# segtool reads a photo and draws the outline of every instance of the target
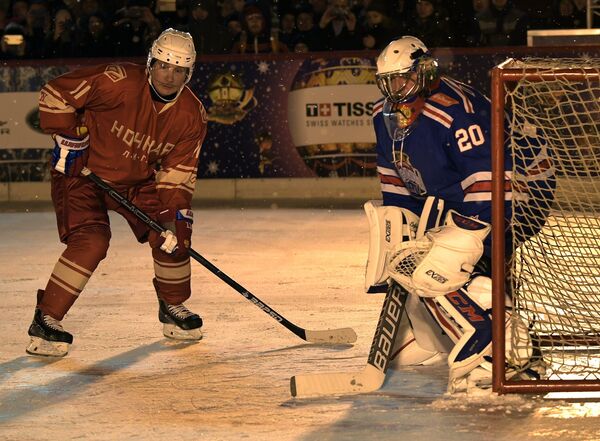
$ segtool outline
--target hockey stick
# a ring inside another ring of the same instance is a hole
[[[295,397],[302,397],[318,395],[338,395],[362,393],[376,391],[383,385],[390,358],[393,345],[398,332],[408,293],[405,289],[393,281],[388,288],[374,336],[366,366],[362,371],[356,372],[322,373],[297,375],[291,378],[290,383],[291,395]]]
[[[190,256],[238,292],[256,306],[275,320],[302,339],[308,342],[315,343],[329,343],[333,344],[354,343],[357,337],[355,331],[351,328],[343,328],[327,330],[308,330],[300,327],[291,322],[281,315],[224,273],[204,257],[191,248],[189,248],[189,252]],[[127,209],[154,231],[161,233],[167,230],[130,201],[119,193],[111,186],[85,167],[81,174],[87,177],[108,194],[113,199]]]

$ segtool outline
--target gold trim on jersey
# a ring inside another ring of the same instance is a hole
[[[108,65],[103,73],[105,75],[113,82],[117,82],[127,78],[127,73],[124,67],[119,65],[114,65],[110,64],[112,65]]]
[[[91,89],[91,85],[89,85],[87,80],[84,80],[73,90],[69,92],[76,100],[78,99],[85,94]]]
[[[192,166],[177,165],[178,166],[159,171],[156,175],[157,189],[180,189],[192,194],[194,193],[194,190],[196,179],[197,168]]]
[[[191,269],[190,260],[189,258],[182,262],[177,262],[173,263],[161,261],[154,259],[154,268],[156,279],[161,282],[168,284],[176,284],[185,282],[191,279]]]
[[[75,113],[75,108],[67,103],[62,97],[60,93],[47,84],[40,90],[39,103],[39,110],[49,113]]]
[[[64,289],[72,295],[78,296],[85,286],[92,274],[92,272],[61,256],[55,266],[51,275],[50,280]]]

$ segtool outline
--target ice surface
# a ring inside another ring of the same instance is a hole
[[[352,326],[360,336],[354,346],[307,345],[197,263],[192,261],[193,295],[187,306],[204,316],[205,339],[196,344],[172,343],[162,337],[152,285],[152,261],[147,246],[136,244],[123,219],[112,215],[113,237],[109,253],[64,321],[65,328],[76,336],[70,354],[62,360],[42,359],[26,356],[27,328],[32,318],[36,290],[43,287],[63,246],[57,240],[54,213],[0,213],[0,367],[0,440],[315,440],[479,440],[600,440],[600,404],[550,401],[528,396],[446,396],[446,367],[408,368],[390,374],[382,390],[368,395],[297,400],[289,396],[289,377],[299,373],[358,370],[364,367],[383,296],[363,294],[363,275],[368,243],[367,219],[360,210],[260,209],[196,210],[193,248],[282,315],[302,327],[316,329]]]

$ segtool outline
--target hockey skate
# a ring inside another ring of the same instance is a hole
[[[163,325],[163,335],[168,338],[178,340],[198,340],[202,339],[202,334],[201,329],[203,322],[199,315],[192,312],[182,304],[176,305],[170,305],[161,299],[156,279],[154,279],[153,283],[156,291],[159,304],[159,310],[158,314],[159,320]]]
[[[30,343],[26,349],[26,352],[32,355],[60,357],[67,355],[69,347],[73,340],[73,335],[63,330],[60,322],[52,317],[43,313],[40,309],[36,308],[32,323],[29,328],[28,333],[31,338]]]

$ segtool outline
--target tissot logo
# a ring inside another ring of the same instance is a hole
[[[306,117],[351,117],[372,116],[373,102],[335,102],[333,103],[306,103]]]

